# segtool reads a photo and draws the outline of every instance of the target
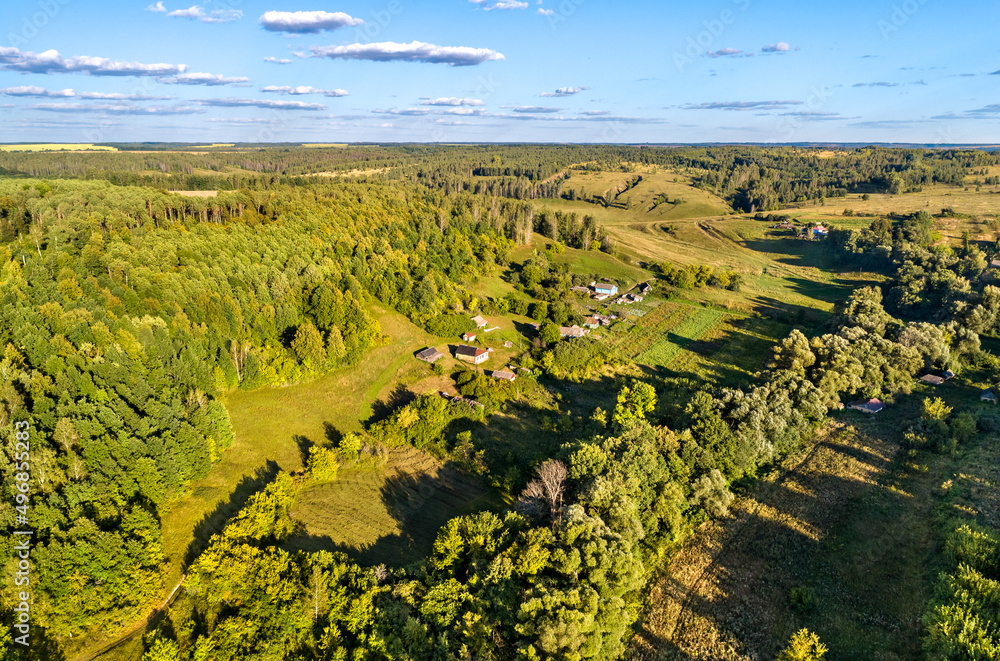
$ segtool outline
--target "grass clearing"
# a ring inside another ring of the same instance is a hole
[[[292,517],[303,524],[303,530],[285,544],[286,549],[343,551],[365,566],[383,564],[394,566],[406,565],[429,554],[439,528],[450,519],[460,515],[491,508],[500,503],[480,479],[451,468],[412,448],[392,449],[384,469],[343,469],[335,481],[309,487],[299,494],[291,511]]]

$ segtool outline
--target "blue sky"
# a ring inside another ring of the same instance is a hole
[[[292,3],[269,0],[161,0],[6,0],[0,31],[0,142],[184,141],[189,142],[519,141],[644,143],[845,141],[849,142],[1000,143],[1000,44],[995,35],[1000,3],[975,0],[958,5],[937,0],[843,0],[833,3],[751,0],[711,0],[703,2],[580,0],[384,0]]]

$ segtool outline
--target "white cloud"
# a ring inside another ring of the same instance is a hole
[[[53,50],[37,53],[22,51],[14,47],[0,47],[0,69],[29,73],[80,73],[101,76],[162,76],[182,73],[188,69],[188,65],[158,63],[150,64],[122,61],[90,56],[74,56],[70,58],[63,58],[58,51]]]
[[[168,13],[167,16],[171,17],[188,18],[198,18],[204,15],[201,8],[196,5],[189,8],[180,10],[175,10]]]
[[[273,57],[265,57],[264,62],[284,65],[289,64],[293,61],[290,59],[281,59]]]
[[[420,105],[431,106],[484,106],[483,100],[467,98],[443,97],[445,98],[430,99],[423,101]]]
[[[772,101],[736,102],[713,102],[697,104],[688,104],[680,107],[684,109],[695,110],[719,110],[740,111],[770,109],[783,109],[789,106],[794,106],[805,105],[800,101],[792,101],[774,100]]]
[[[35,86],[20,86],[0,89],[0,94],[19,97],[54,98],[74,98],[98,100],[132,101],[157,100],[168,100],[174,97],[164,96],[155,96],[139,94],[84,92],[77,93],[73,89],[51,90]]]
[[[360,25],[363,21],[342,12],[308,11],[285,12],[281,11],[267,11],[259,19],[263,28],[270,31],[293,33],[315,33],[347,27]]]
[[[449,108],[438,112],[442,114],[451,115],[476,116],[484,114],[484,110],[477,108],[458,107],[456,108]]]
[[[317,95],[321,94],[330,97],[341,97],[348,96],[348,91],[341,89],[335,89],[329,90],[319,89],[309,86],[300,86],[296,87],[286,86],[268,86],[261,89],[264,92],[285,94],[288,95]]]
[[[56,98],[62,98],[75,97],[76,93],[72,89],[58,90],[50,90],[35,86],[19,86],[0,89],[0,93],[8,96],[25,97]]]
[[[99,113],[126,115],[171,115],[200,113],[204,111],[196,107],[183,105],[169,106],[139,106],[131,104],[115,104],[111,105],[101,104],[66,103],[53,103],[49,104],[37,104],[25,107],[28,109],[52,112],[83,113]]]
[[[565,87],[559,88],[554,92],[546,92],[541,94],[542,97],[565,97],[575,95],[582,91],[589,90],[589,87],[583,86],[585,87]]]
[[[214,123],[245,124],[269,124],[276,123],[280,120],[273,118],[208,118],[206,121]]]
[[[742,50],[731,48],[724,48],[717,51],[708,51],[706,55],[713,58],[724,57],[736,57],[744,55],[746,53]]]
[[[285,101],[263,100],[240,98],[219,98],[215,99],[202,99],[197,102],[203,105],[218,107],[256,107],[268,109],[303,110],[325,110],[326,106],[322,104],[314,104],[297,101]]]
[[[341,46],[312,47],[313,57],[325,57],[333,59],[348,59],[386,62],[391,61],[404,61],[434,63],[443,63],[452,66],[466,66],[477,65],[485,62],[505,59],[501,53],[483,48],[459,47],[447,47],[415,41],[408,44],[392,42],[385,42],[365,44],[358,43]]]
[[[163,4],[162,0],[157,2],[146,7],[144,11],[148,11],[156,13],[166,13],[167,11]]]
[[[203,23],[223,23],[230,22],[241,19],[244,13],[240,10],[226,9],[228,10],[217,10],[213,11],[207,16],[200,19]]]
[[[216,10],[206,13],[202,7],[197,4],[186,9],[177,10],[167,13],[168,17],[195,19],[199,20],[204,23],[221,23],[234,21],[242,18],[243,14],[242,10],[228,9]],[[161,7],[163,3],[159,3]]]
[[[517,107],[503,106],[506,108],[510,108],[516,113],[530,113],[534,114],[543,113],[547,114],[560,112],[563,109],[551,107],[529,106],[515,106]]]
[[[131,101],[162,100],[169,100],[175,97],[167,96],[158,96],[138,94],[108,93],[82,92],[77,95],[80,99]]]
[[[551,16],[555,14],[554,10],[549,9],[539,8],[537,13],[540,15],[547,16]]]
[[[791,50],[790,44],[783,42],[777,42],[779,43],[768,45],[761,48],[762,52],[769,53],[787,52]]]
[[[429,114],[429,110],[417,108],[399,109],[393,108],[391,109],[376,109],[372,111],[375,114],[386,114],[400,116],[421,116]]]
[[[524,9],[528,7],[528,3],[517,0],[470,0],[471,3],[482,6],[484,11],[501,10]]]
[[[158,78],[158,81],[165,84],[198,85],[215,86],[241,84],[249,83],[249,78],[245,77],[227,77],[219,74],[201,73],[184,73],[174,76]]]

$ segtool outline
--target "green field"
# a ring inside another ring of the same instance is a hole
[[[654,345],[643,351],[637,357],[638,362],[652,366],[676,367],[676,359],[695,342],[703,337],[725,318],[725,312],[711,309],[700,309],[692,313],[660,339]]]
[[[413,448],[391,450],[385,467],[380,469],[343,469],[335,481],[310,487],[299,494],[290,515],[304,526],[302,530],[284,545],[288,549],[344,551],[363,565],[406,565],[429,554],[439,527],[456,516],[497,506],[499,501],[481,480],[441,464]]]

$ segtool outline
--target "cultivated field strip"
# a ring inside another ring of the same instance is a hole
[[[685,364],[684,355],[690,345],[706,336],[729,316],[726,312],[683,304],[665,302],[645,314],[626,330],[621,331],[611,337],[610,342],[616,352],[640,363],[652,366],[676,368],[680,362]]]

